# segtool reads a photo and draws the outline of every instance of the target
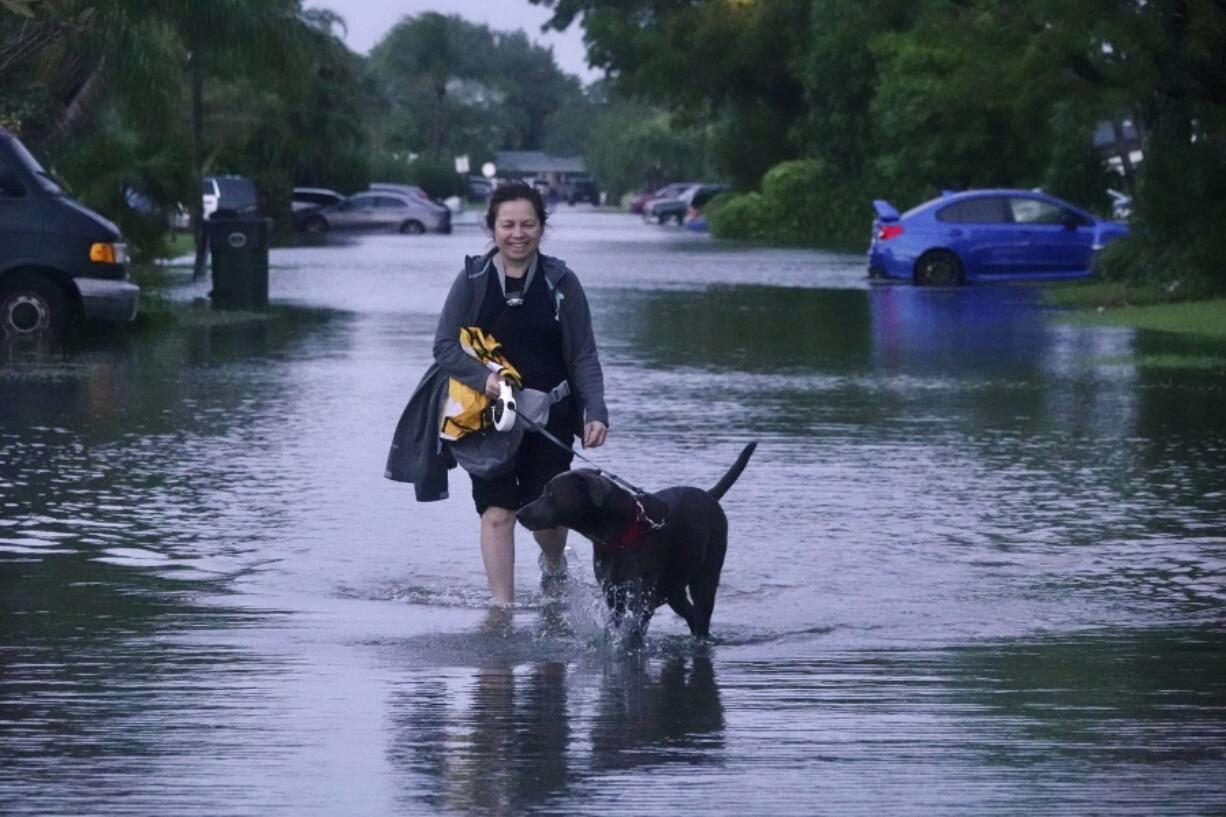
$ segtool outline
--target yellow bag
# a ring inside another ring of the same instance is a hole
[[[473,389],[452,377],[448,384],[448,393],[442,414],[440,433],[442,439],[453,441],[473,432],[481,430],[489,421],[487,410],[491,402],[484,392]],[[488,335],[477,327],[461,327],[459,340],[464,351],[485,365],[488,369],[518,388],[523,388],[522,377],[502,353],[501,346],[492,335]]]

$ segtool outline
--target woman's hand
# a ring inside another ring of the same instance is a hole
[[[484,390],[487,397],[491,399],[496,399],[500,396],[501,380],[497,373],[490,373],[487,379]]]
[[[583,444],[584,448],[594,448],[599,447],[604,444],[607,434],[607,428],[604,423],[597,421],[591,421],[585,424]]]

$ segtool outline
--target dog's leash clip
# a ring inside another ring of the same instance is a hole
[[[636,496],[634,499],[637,510],[636,516],[638,521],[647,523],[651,530],[659,530],[665,526],[667,520],[656,521],[651,519],[640,499]]]

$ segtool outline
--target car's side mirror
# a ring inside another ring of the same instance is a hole
[[[0,195],[15,197],[25,196],[26,191],[26,187],[12,170],[0,170]]]
[[[1084,225],[1083,220],[1077,215],[1073,213],[1066,213],[1062,219],[1061,222],[1066,229],[1070,230],[1074,230]]]

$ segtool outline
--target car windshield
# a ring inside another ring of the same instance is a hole
[[[12,146],[19,161],[27,167],[35,176],[40,187],[44,192],[55,195],[65,194],[66,190],[65,186],[47,172],[19,141],[13,139]]]

